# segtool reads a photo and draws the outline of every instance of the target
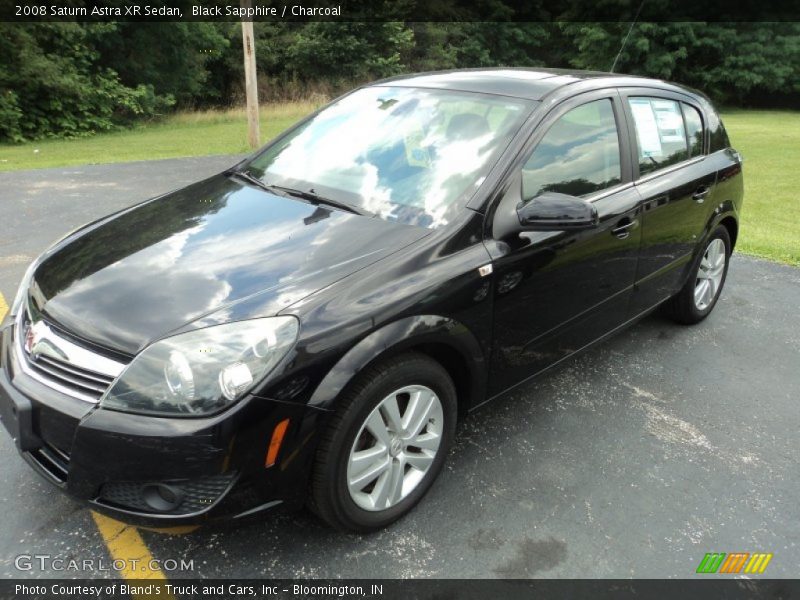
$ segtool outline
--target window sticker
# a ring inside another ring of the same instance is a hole
[[[680,108],[678,102],[659,100],[653,100],[652,105],[655,115],[660,137],[661,143],[685,143],[683,120],[680,112]]]
[[[641,154],[645,157],[656,155],[660,155],[662,151],[662,139],[659,134],[658,125],[650,101],[646,99],[629,98],[629,103],[635,121],[637,136],[639,143]]]
[[[404,142],[407,164],[412,167],[431,168],[431,158],[428,148],[422,145],[425,136],[421,127],[415,127],[404,136]]]

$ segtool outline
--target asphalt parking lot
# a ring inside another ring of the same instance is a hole
[[[468,418],[462,425],[446,468],[426,499],[409,516],[385,531],[369,536],[344,535],[329,530],[309,514],[282,515],[235,527],[202,528],[180,536],[140,531],[149,552],[157,559],[192,559],[194,570],[166,573],[167,577],[513,577],[690,578],[706,552],[773,552],[765,577],[797,577],[800,572],[800,440],[800,313],[800,270],[735,254],[724,293],[711,317],[696,327],[681,327],[655,315]],[[236,157],[209,157],[0,174],[0,291],[9,304],[27,263],[53,241],[76,226],[150,196],[173,189],[232,164]],[[70,559],[107,558],[110,551],[91,514],[46,484],[17,456],[9,436],[0,429],[0,574],[4,577],[42,577],[64,575],[48,569],[17,570],[14,558],[21,554],[46,554]],[[69,577],[96,576],[95,572],[72,572]]]

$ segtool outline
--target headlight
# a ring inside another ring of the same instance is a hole
[[[146,414],[198,416],[214,412],[240,399],[266,376],[290,350],[297,338],[299,327],[297,319],[289,316],[248,320],[215,326],[170,337],[153,344],[136,356],[101,399],[101,407]]]

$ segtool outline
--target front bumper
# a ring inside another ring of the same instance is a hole
[[[102,409],[98,405],[69,397],[22,373],[14,346],[15,329],[8,320],[0,332],[0,419],[13,438],[21,455],[39,474],[66,493],[101,512],[129,523],[153,527],[200,524],[215,520],[248,516],[279,506],[293,508],[303,505],[318,432],[323,425],[328,412],[298,403],[250,396],[219,415],[202,418],[167,418],[137,415]],[[267,468],[265,458],[274,427],[286,418],[290,420],[276,463]]]

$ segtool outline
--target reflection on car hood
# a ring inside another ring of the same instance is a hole
[[[115,350],[131,354],[177,328],[245,298],[259,297],[259,313],[250,316],[267,316],[425,236],[429,230],[383,221],[264,192],[220,175],[139,206],[81,234],[48,257],[36,270],[31,301],[51,320],[76,335]]]

